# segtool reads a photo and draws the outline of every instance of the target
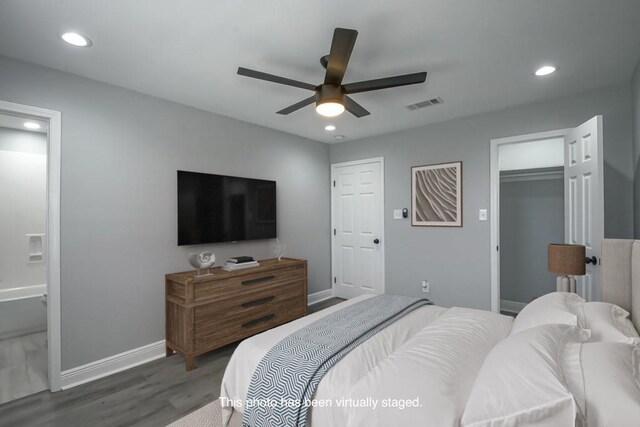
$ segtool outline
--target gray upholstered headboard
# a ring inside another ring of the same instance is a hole
[[[632,320],[637,329],[640,330],[640,240],[604,239],[602,243],[601,262],[601,277],[602,300],[618,305],[631,313]]]

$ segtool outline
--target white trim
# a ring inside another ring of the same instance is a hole
[[[330,187],[330,196],[331,202],[330,206],[331,214],[331,227],[329,231],[331,240],[331,278],[332,292],[335,285],[334,281],[335,273],[335,260],[333,232],[335,221],[334,214],[333,191],[334,191],[333,182],[335,178],[335,169],[342,167],[364,164],[375,163],[380,163],[381,197],[380,217],[381,225],[380,247],[381,255],[381,271],[382,291],[386,294],[385,271],[385,248],[386,244],[385,233],[385,194],[384,157],[371,158],[331,164]]]
[[[500,309],[500,287],[499,244],[500,240],[499,231],[499,206],[500,184],[499,155],[499,145],[526,142],[531,142],[555,138],[564,137],[568,134],[571,129],[563,129],[559,130],[495,139],[490,140],[490,199],[491,211],[490,230],[491,276],[491,310],[498,313]]]
[[[18,287],[6,289],[0,289],[0,302],[14,301],[29,298],[40,297],[47,292],[47,288],[46,284],[42,284],[38,285],[35,285]]]
[[[501,299],[500,302],[500,310],[506,312],[513,313],[517,314],[528,304],[519,302]]]
[[[357,165],[374,163],[378,163],[379,162],[382,166],[384,163],[384,157],[379,157],[375,158],[363,159],[359,160],[351,161],[336,163],[331,164],[331,168],[335,168],[353,166]]]
[[[308,295],[308,305],[312,305],[329,299],[333,297],[333,288],[332,288],[325,290],[311,294]]]
[[[166,356],[166,351],[165,340],[153,343],[102,359],[62,372],[62,389],[64,390],[102,378],[158,359]]]
[[[61,112],[9,102],[0,101],[0,112],[48,121],[49,125],[47,151],[47,285],[48,301],[47,305],[48,313],[48,362],[49,390],[58,391],[61,387],[61,327],[60,314],[61,310],[60,283],[60,179],[61,157]]]

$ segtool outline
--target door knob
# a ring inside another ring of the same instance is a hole
[[[588,264],[593,264],[594,266],[597,265],[598,261],[596,257],[597,256],[591,256],[593,257],[588,257],[585,259],[585,263]]]
[[[375,244],[379,244],[380,240],[377,238],[373,240],[374,245]]]

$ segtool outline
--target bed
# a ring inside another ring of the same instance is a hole
[[[529,304],[516,319],[487,311],[455,307],[449,308],[427,305],[415,309],[384,328],[347,353],[328,369],[317,385],[306,418],[290,425],[333,426],[407,426],[416,424],[432,426],[561,426],[636,425],[640,415],[640,340],[636,330],[640,321],[640,241],[606,239],[602,247],[602,303],[586,303],[574,294],[557,293],[549,294]],[[223,411],[223,425],[241,426],[244,413],[251,410],[244,404],[251,387],[256,388],[254,372],[276,343],[349,307],[356,307],[374,296],[361,296],[245,340],[236,349],[225,372],[220,394]],[[255,425],[287,425],[283,422],[251,422]],[[623,376],[625,381],[611,380]]]

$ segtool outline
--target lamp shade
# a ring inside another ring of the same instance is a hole
[[[578,245],[553,243],[548,245],[548,271],[553,273],[565,275],[583,275],[586,273],[585,266],[586,251],[584,245]]]

